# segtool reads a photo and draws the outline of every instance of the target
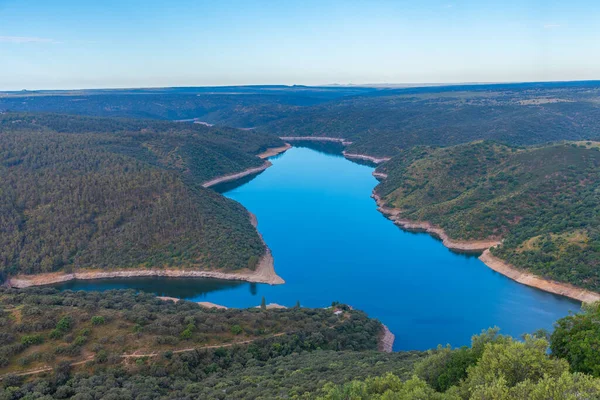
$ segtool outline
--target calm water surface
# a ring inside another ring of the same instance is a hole
[[[241,203],[258,217],[259,229],[274,255],[276,272],[286,280],[286,285],[275,286],[215,280],[148,278],[70,282],[59,286],[64,289],[101,290],[120,288],[134,288],[197,301],[208,301],[232,307],[246,307],[258,305],[263,295],[270,302],[293,306],[298,299],[305,307],[322,307],[330,305],[332,301],[344,302],[362,310],[386,324],[396,335],[395,350],[425,349],[448,343],[455,346],[468,344],[472,335],[488,327],[499,326],[503,332],[515,336],[541,328],[551,329],[555,320],[581,308],[579,303],[518,284],[491,270],[475,257],[453,253],[429,235],[404,232],[378,212],[370,194],[377,181],[372,175],[373,168],[351,162],[338,155],[304,148],[295,147],[272,160],[273,166],[252,180],[234,188],[222,187],[226,196]]]

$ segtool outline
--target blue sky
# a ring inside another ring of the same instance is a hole
[[[600,0],[506,0],[502,1],[446,0],[397,1],[309,0],[217,0],[210,1],[174,0],[0,0],[0,90],[72,88],[226,85],[243,84],[279,84],[485,82],[600,79]]]

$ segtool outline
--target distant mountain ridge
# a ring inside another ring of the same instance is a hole
[[[55,112],[72,114],[166,120],[196,120],[212,124],[246,128],[279,136],[325,136],[343,138],[353,142],[347,152],[387,158],[404,149],[417,145],[449,146],[482,139],[494,140],[513,145],[536,144],[559,140],[578,140],[600,137],[600,81],[575,81],[571,82],[540,82],[485,84],[465,84],[400,88],[357,86],[294,86],[272,85],[182,88],[105,89],[74,91],[52,91],[16,92],[0,94],[0,111]]]

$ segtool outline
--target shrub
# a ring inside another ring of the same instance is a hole
[[[92,325],[97,326],[97,325],[101,325],[105,323],[105,318],[102,316],[93,316],[91,319],[91,321]]]
[[[33,334],[35,335],[25,335],[21,337],[21,343],[26,346],[37,345],[43,343],[44,340],[42,336],[38,334]]]
[[[231,332],[236,335],[239,335],[243,330],[241,326],[237,325],[233,325],[231,328]]]
[[[55,329],[61,332],[65,332],[69,331],[72,327],[73,323],[72,318],[69,316],[65,316],[58,322]]]

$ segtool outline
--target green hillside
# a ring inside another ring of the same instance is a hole
[[[371,94],[348,97],[290,111],[285,117],[263,124],[261,130],[277,134],[284,131],[286,136],[322,136],[341,137],[353,142],[346,150],[352,153],[361,153],[376,156],[393,156],[399,152],[417,145],[450,146],[482,139],[497,141],[513,145],[538,144],[559,140],[578,140],[600,137],[600,90],[597,83],[555,87],[551,85],[491,85],[426,88],[383,91]]]
[[[210,190],[201,187],[201,183],[214,177],[262,165],[264,161],[254,156],[267,148],[283,144],[278,138],[226,128],[218,129],[189,124],[36,114],[2,114],[0,118],[0,223],[0,269],[6,274],[71,271],[75,268],[180,267],[232,270],[254,266],[265,250],[243,207]]]
[[[339,304],[343,315],[334,315],[334,308],[324,309],[299,308],[263,310],[259,308],[222,310],[204,308],[194,303],[165,301],[152,295],[133,291],[87,292],[65,292],[45,288],[24,290],[0,289],[0,375],[3,389],[0,398],[20,398],[26,395],[31,399],[46,396],[53,398],[90,398],[225,398],[268,398],[274,398],[290,393],[300,394],[320,389],[329,381],[341,382],[378,373],[411,371],[413,362],[422,356],[419,352],[387,354],[377,352],[377,343],[382,327],[378,321],[370,319],[363,313]],[[20,374],[40,369],[47,370],[29,375]]]
[[[560,319],[553,334],[539,331],[518,340],[500,334],[498,329],[489,329],[472,337],[471,345],[458,348],[441,347],[424,352],[383,353],[375,351],[382,324],[344,305],[323,309],[208,309],[187,301],[176,303],[131,290],[118,290],[100,293],[62,291],[46,288],[24,290],[0,289],[0,400],[65,399],[273,399],[277,398],[346,400],[351,399],[446,400],[498,400],[597,399],[600,395],[600,371],[597,353],[599,304],[586,306],[582,313]],[[341,315],[333,314],[339,308]]]
[[[363,380],[354,380],[341,384],[328,384],[318,394],[318,398],[325,400],[340,400],[344,399],[367,400],[397,399],[402,400],[554,400],[600,399],[600,360],[597,349],[600,343],[600,329],[597,322],[600,315],[600,302],[590,305],[585,305],[582,312],[559,319],[552,334],[542,331],[526,336],[520,341],[499,334],[497,329],[491,329],[473,337],[471,347],[452,348],[440,346],[415,364],[411,380],[406,378],[406,373],[398,374],[393,373],[383,374]]]
[[[416,145],[448,146],[479,140],[493,140],[513,145],[539,144],[560,140],[579,140],[600,137],[600,83],[596,81],[472,85],[404,88],[360,87],[251,86],[65,91],[31,91],[0,93],[0,112],[55,112],[72,114],[169,120],[196,119],[209,123],[246,128],[256,128],[253,133],[266,132],[279,136],[329,136],[349,139],[352,143],[346,150],[352,153],[363,153],[375,156],[393,156],[398,152]]]
[[[446,148],[417,147],[402,153],[378,169],[390,176],[375,189],[388,205],[403,210],[402,218],[419,221],[429,221],[445,229],[452,239],[504,239],[500,248],[493,249],[493,253],[518,267],[529,270],[539,275],[594,290],[600,290],[600,233],[598,229],[600,225],[600,149],[597,142],[566,143],[539,147],[515,148],[488,142],[480,142]]]

